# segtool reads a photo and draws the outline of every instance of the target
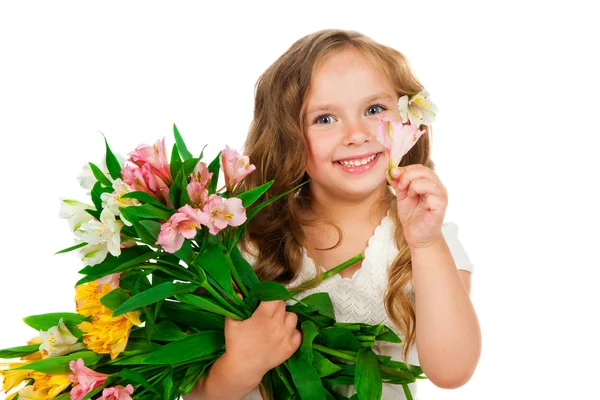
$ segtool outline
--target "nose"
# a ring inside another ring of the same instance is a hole
[[[350,120],[344,125],[343,132],[343,145],[360,145],[366,142],[373,140],[374,135],[371,131],[371,127],[367,123],[367,122],[361,119],[355,120]]]

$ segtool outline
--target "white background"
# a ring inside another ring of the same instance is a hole
[[[598,103],[599,79],[597,15],[583,2],[417,2],[413,1],[345,2],[223,2],[221,6],[200,2],[159,2],[7,1],[0,4],[0,96],[2,249],[0,253],[0,348],[22,345],[36,333],[20,321],[24,315],[74,310],[73,289],[81,264],[74,254],[52,255],[73,243],[66,221],[58,218],[59,198],[87,199],[75,179],[86,161],[99,162],[104,154],[102,131],[114,150],[124,155],[140,144],[166,137],[169,148],[172,144],[172,123],[176,123],[194,154],[206,144],[210,159],[226,144],[240,149],[252,117],[254,82],[264,70],[298,38],[322,28],[356,29],[404,53],[440,111],[434,129],[433,160],[450,196],[445,219],[459,224],[459,237],[476,268],[473,278],[472,299],[480,319],[484,349],[477,369],[469,384],[455,390],[441,390],[427,382],[421,384],[419,399],[596,399],[600,332],[598,328],[598,228],[600,221],[598,190]]]

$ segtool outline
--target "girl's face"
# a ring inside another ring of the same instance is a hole
[[[306,170],[310,177],[311,193],[315,196],[325,196],[335,200],[359,201],[376,192],[385,189],[388,159],[383,147],[376,139],[376,131],[380,118],[387,115],[390,119],[401,120],[397,105],[398,97],[393,86],[356,51],[348,49],[339,52],[327,58],[317,71],[312,81],[305,116],[306,136],[309,152]]]

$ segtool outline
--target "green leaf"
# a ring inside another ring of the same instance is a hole
[[[211,276],[226,293],[231,296],[236,296],[232,284],[232,278],[230,269],[232,264],[231,260],[224,254],[222,249],[215,243],[211,243],[206,245],[206,250],[202,255],[201,253],[193,264],[199,264],[206,273],[207,275]]]
[[[155,329],[152,334],[151,337],[152,340],[161,341],[176,341],[187,337],[186,333],[181,330],[174,322],[168,320],[164,320],[156,324]]]
[[[192,264],[193,259],[195,254],[191,244],[191,241],[189,239],[185,239],[182,246],[179,250],[174,253],[179,259],[184,261],[188,265]]]
[[[178,175],[180,180],[181,180],[180,187],[181,185],[180,202],[180,206],[183,206],[187,204],[192,204],[187,188],[189,182],[188,181],[188,176],[184,174],[182,169],[182,174]]]
[[[241,254],[240,250],[237,246],[233,246],[230,252],[230,257],[236,269],[244,284],[250,289],[260,283],[260,281],[252,267]]]
[[[78,249],[87,245],[89,243],[83,242],[65,249],[59,251],[55,253],[55,255],[65,253]]]
[[[180,294],[175,296],[177,300],[191,305],[201,310],[217,314],[222,316],[226,316],[230,313],[222,307],[222,306],[211,300],[200,296],[189,294]]]
[[[216,193],[219,176],[220,168],[220,159],[221,151],[217,155],[209,165],[208,168],[209,172],[213,174],[210,180],[210,184],[208,190],[208,195]]]
[[[153,364],[175,364],[191,360],[198,357],[208,355],[224,349],[225,344],[224,331],[204,331],[190,335],[183,339],[167,344],[144,359],[144,363]]]
[[[174,209],[179,209],[181,205],[180,202],[181,195],[182,190],[187,190],[186,185],[182,186],[182,180],[183,172],[181,168],[173,178],[173,182],[169,189],[168,197]]]
[[[331,375],[336,372],[338,372],[341,368],[327,359],[327,358],[317,351],[313,350],[313,354],[312,365],[315,369],[317,373],[321,377],[323,377]]]
[[[303,358],[301,357],[299,352],[295,352],[290,359],[285,362],[285,366],[289,369],[293,382],[297,389],[302,399],[321,400],[326,400],[324,388],[321,383],[321,379],[311,364]],[[365,399],[370,399],[372,398],[365,397]]]
[[[177,144],[174,144],[172,150],[171,155],[170,168],[171,178],[175,178],[179,173],[183,165],[180,156]]]
[[[190,158],[192,159],[185,160],[183,164],[184,175],[186,178],[193,173],[193,171],[200,160],[197,158]]]
[[[312,363],[313,359],[313,354],[312,343],[314,339],[319,333],[318,327],[311,321],[307,321],[301,324],[302,334],[302,343],[300,349],[300,354],[307,362]]]
[[[356,364],[355,377],[355,385],[358,396],[362,399],[381,399],[382,393],[382,383],[381,374],[379,370],[379,363],[376,355],[372,350],[363,348],[359,351]]]
[[[151,392],[156,393],[154,394],[160,395],[158,391],[155,390],[139,372],[125,368],[120,370],[120,371],[113,375],[113,377],[119,377],[131,382],[135,383],[140,384],[145,388]]]
[[[327,328],[321,329],[320,333],[323,341],[324,345],[330,348],[341,349],[353,351],[358,351],[363,349],[358,340],[351,332],[347,330],[342,328],[329,327]]]
[[[173,367],[170,367],[168,372],[166,374],[164,379],[164,383],[163,398],[166,399],[172,399],[174,391],[173,378],[172,373],[173,375]],[[179,398],[179,396],[176,397]]]
[[[0,350],[0,359],[7,359],[25,356],[34,353],[39,350],[40,344],[33,344],[31,345],[21,346],[4,349]]]
[[[113,316],[118,316],[126,313],[130,311],[135,310],[181,293],[187,293],[195,290],[198,286],[190,284],[177,282],[178,283],[166,282],[139,293],[123,303],[114,311]]]
[[[185,303],[166,302],[161,309],[159,313],[159,317],[171,320],[184,326],[201,330],[224,330],[224,317],[221,315],[217,315],[211,312],[202,311]]]
[[[101,169],[97,167],[94,163],[90,162],[89,161],[89,165],[93,174],[97,180],[99,182],[105,186],[108,187],[112,188],[112,183],[104,174],[101,170]]]
[[[249,302],[252,298],[256,298],[262,301],[285,300],[292,298],[291,294],[289,292],[285,286],[277,282],[273,281],[265,281],[267,282],[262,282],[255,286],[249,291],[248,296],[244,300]]]
[[[328,293],[324,292],[320,292],[309,295],[302,299],[302,302],[306,304],[314,307],[321,314],[330,318],[335,319],[335,315],[333,306],[332,302]]]
[[[132,191],[134,192],[129,192],[121,196],[121,198],[133,198],[138,200],[143,203],[153,204],[152,205],[158,208],[162,208],[162,209],[171,213],[175,212],[175,210],[167,205],[163,204],[157,200],[149,194],[145,192],[139,191]]]
[[[272,179],[271,181],[250,190],[246,192],[241,193],[238,195],[236,197],[242,200],[242,204],[244,208],[247,208],[253,204],[271,187],[274,182]]]
[[[109,253],[104,261],[95,265],[85,267],[78,272],[81,274],[93,274],[101,277],[111,273],[120,266],[128,265],[131,266],[136,266],[140,263],[160,255],[160,252],[153,252],[148,246],[136,246],[129,248],[121,249],[121,254],[118,258],[110,254]]]
[[[113,179],[121,178],[121,167],[118,160],[111,150],[109,146],[105,136],[103,135],[105,140],[106,148],[106,165],[110,175]]]
[[[29,363],[14,369],[29,369],[50,374],[58,374],[70,372],[69,362],[80,358],[84,359],[84,363],[88,368],[98,363],[106,355],[100,355],[88,350],[84,350],[66,355],[47,358]]]
[[[58,326],[60,318],[63,318],[63,322],[71,332],[74,327],[84,321],[85,317],[79,314],[63,312],[64,313],[49,313],[29,316],[22,319],[24,322],[35,330],[42,330],[46,331],[55,326]]]
[[[110,310],[114,310],[118,308],[123,303],[131,298],[131,296],[125,292],[122,288],[119,287],[111,291],[107,294],[101,297],[100,300],[101,304],[110,309]]]
[[[100,182],[96,182],[93,187],[90,194],[91,194],[91,198],[97,211],[99,212],[103,209],[102,205],[101,194],[104,193],[112,193],[113,190],[112,187],[108,188],[103,186]]]
[[[176,210],[167,211],[162,208],[149,203],[147,203],[140,206],[136,206],[122,207],[120,209],[121,213],[125,208],[128,216],[133,215],[139,220],[144,219],[151,219],[168,220],[174,212]],[[126,217],[128,220],[130,218]]]
[[[146,232],[148,232],[154,240],[154,244],[156,241],[160,232],[161,226],[162,225],[160,222],[148,220],[141,220],[138,224],[145,228]]]
[[[193,157],[192,155],[188,150],[183,139],[180,134],[175,124],[173,124],[174,135],[176,143],[179,149],[179,153],[180,153],[184,161]]]

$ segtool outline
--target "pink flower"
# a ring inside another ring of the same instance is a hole
[[[124,389],[122,386],[118,386],[106,388],[102,391],[102,396],[97,399],[100,400],[132,400],[131,395],[134,390],[132,385],[128,384]]]
[[[96,372],[84,366],[84,362],[81,358],[76,361],[70,361],[69,366],[74,373],[69,375],[69,380],[76,385],[74,385],[70,392],[70,400],[80,400],[88,393],[97,387],[102,386],[108,377],[107,375]]]
[[[242,224],[246,221],[246,211],[242,204],[241,198],[232,198],[224,199],[217,195],[214,194],[209,197],[208,203],[204,206],[203,211],[208,217],[208,224],[203,224],[209,227],[209,232],[214,235],[227,226],[238,226]]]
[[[151,195],[159,201],[172,207],[172,205],[168,197],[169,189],[168,185],[159,176],[155,175],[150,164],[144,164],[140,167],[126,165],[121,172],[123,181],[135,190],[145,192]]]
[[[166,252],[173,253],[180,249],[186,237],[190,239],[195,237],[197,229],[201,225],[208,225],[208,216],[201,211],[193,208],[189,205],[185,205],[179,209],[177,213],[173,214],[168,221],[163,224],[156,243],[162,245]]]
[[[196,207],[201,208],[205,205],[208,200],[208,189],[199,182],[193,181],[188,184],[187,188],[188,194],[192,203]]]
[[[227,191],[231,191],[237,183],[241,181],[243,178],[256,169],[254,165],[249,163],[249,159],[248,156],[242,156],[235,150],[226,145],[226,148],[221,153],[221,167],[224,173]]]
[[[392,120],[387,117],[382,117],[378,126],[376,134],[377,139],[386,149],[389,159],[389,169],[393,168],[398,166],[402,158],[415,144],[422,134],[427,132],[424,130],[419,130],[418,127],[412,124],[404,124],[400,121],[396,121]]]
[[[206,187],[208,183],[208,181],[212,178],[213,174],[208,171],[208,168],[204,162],[198,162],[193,171],[190,177],[192,182],[200,182],[201,186]]]
[[[120,281],[120,277],[122,273],[115,273],[103,277],[98,279],[97,280],[97,281],[99,285],[110,283],[110,288],[113,289],[119,287]]]
[[[155,175],[159,177],[162,181],[168,185],[172,184],[172,179],[164,142],[164,138],[158,140],[154,145],[150,146],[151,145],[142,144],[137,147],[135,151],[129,153],[130,161],[141,168],[145,165],[149,165]]]

